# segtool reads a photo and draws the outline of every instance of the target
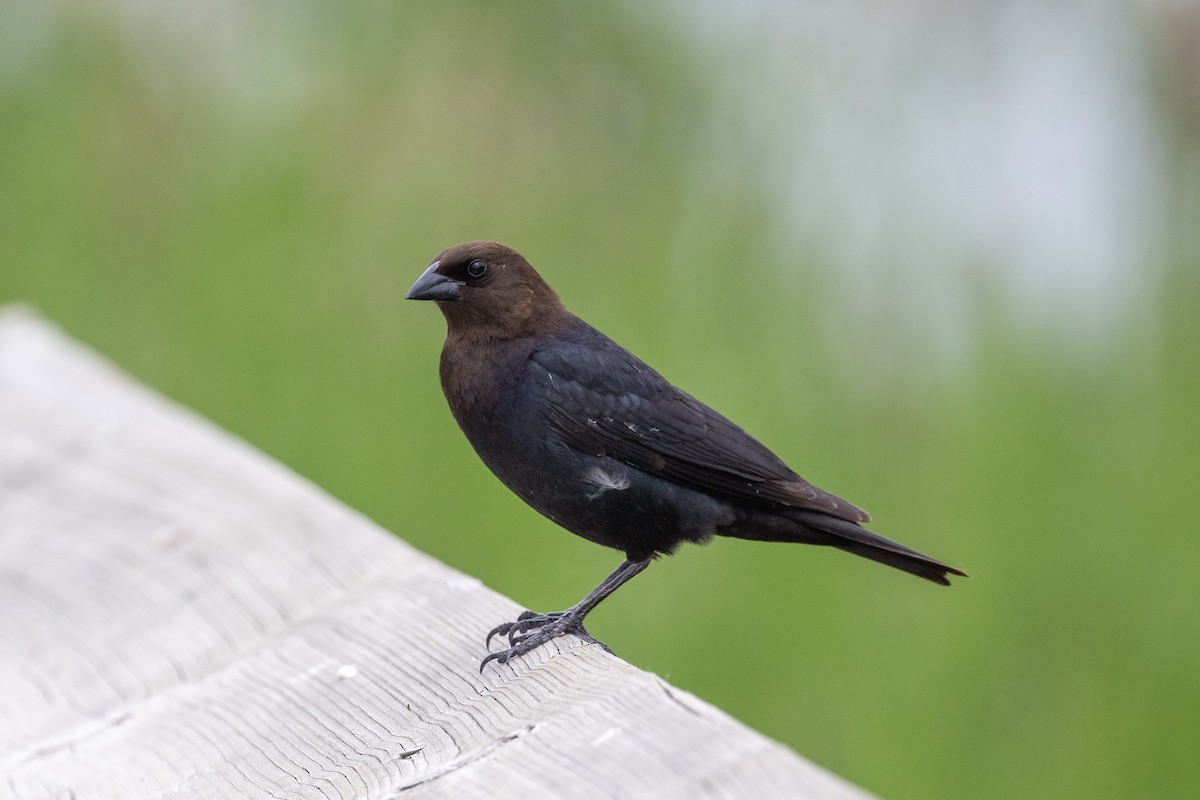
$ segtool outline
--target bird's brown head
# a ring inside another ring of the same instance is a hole
[[[434,300],[445,317],[451,334],[489,338],[509,338],[553,331],[569,314],[564,310],[556,293],[518,252],[497,242],[479,241],[456,245],[441,252],[417,280],[407,294],[406,300]]]

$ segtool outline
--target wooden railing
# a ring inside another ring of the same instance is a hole
[[[12,307],[0,313],[0,798],[393,798],[642,798],[646,797],[865,798],[865,794],[687,693],[594,647],[568,637],[503,667],[478,672],[482,631],[520,611],[514,603],[405,544],[287,470],[211,424],[129,379],[28,310]]]

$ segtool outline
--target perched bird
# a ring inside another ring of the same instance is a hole
[[[508,648],[485,656],[479,668],[494,660],[504,663],[566,633],[596,643],[583,627],[584,618],[597,604],[646,567],[657,554],[669,554],[685,541],[701,543],[716,535],[755,540],[828,545],[948,586],[948,574],[964,576],[963,572],[862,528],[869,515],[855,506],[806,482],[767,448],[724,417],[667,381],[635,356],[565,309],[556,293],[519,253],[497,242],[483,241],[460,244],[442,251],[415,282],[405,299],[436,301],[448,324],[440,362],[440,380],[452,413],[479,457],[507,487],[544,516],[585,539],[622,551],[626,560],[579,603],[564,611],[540,614],[528,611],[488,633],[485,648],[497,634],[508,639]]]

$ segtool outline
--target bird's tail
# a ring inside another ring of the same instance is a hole
[[[818,513],[801,512],[803,518],[799,520],[806,526],[827,534],[831,537],[825,543],[850,553],[879,562],[942,585],[950,585],[949,575],[966,577],[966,573],[872,532],[855,523]]]
[[[859,524],[814,511],[790,509],[786,512],[757,515],[747,524],[738,526],[736,531],[722,532],[736,537],[772,541],[789,541],[832,546],[845,551],[901,570],[941,585],[950,585],[949,575],[966,576],[965,572],[931,558],[861,527]]]

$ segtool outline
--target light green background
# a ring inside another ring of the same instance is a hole
[[[871,376],[869,353],[889,346],[887,320],[862,320],[845,306],[845,275],[802,246],[782,252],[778,203],[732,161],[697,181],[695,138],[706,131],[722,66],[699,59],[665,27],[613,4],[205,4],[152,13],[133,4],[20,2],[3,13],[6,55],[0,64],[0,302],[22,298],[143,381],[209,417],[434,556],[539,611],[566,607],[594,585],[620,558],[559,530],[512,497],[475,458],[446,410],[435,372],[444,326],[434,307],[400,299],[438,250],[463,239],[497,238],[524,251],[575,311],[758,436],[810,480],[871,510],[879,531],[972,573],[947,590],[833,551],[734,541],[685,550],[654,565],[595,612],[588,627],[628,661],[660,674],[843,776],[889,798],[1182,797],[1195,791],[1200,730],[1200,536],[1200,282],[1177,222],[1165,219],[1147,304],[1088,350],[1026,325],[981,278],[965,278],[974,341],[947,365],[923,353],[920,339],[902,349],[911,359]],[[1163,126],[1163,157],[1195,164],[1196,128]],[[1166,204],[1177,212],[1196,197],[1185,184]]]

